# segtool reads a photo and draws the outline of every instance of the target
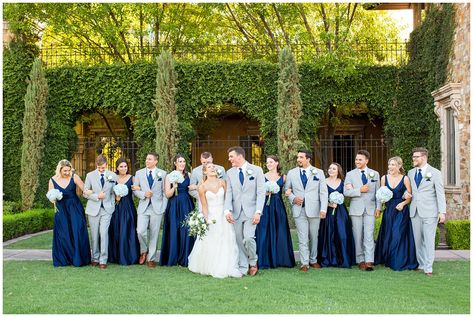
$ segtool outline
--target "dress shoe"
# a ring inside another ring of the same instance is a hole
[[[359,269],[365,271],[367,267],[365,262],[360,262],[358,265]]]
[[[303,265],[300,267],[300,271],[305,272],[309,271],[308,270],[308,266],[307,265]]]
[[[423,269],[417,268],[414,270],[417,272],[423,272]]]
[[[309,264],[311,265],[309,266],[315,269],[320,269],[321,267],[322,266],[318,263],[311,263],[313,264]]]
[[[151,268],[155,268],[156,265],[155,265],[154,261],[148,261],[147,264],[148,267]]]
[[[432,277],[433,276],[431,272],[427,273],[424,274],[428,277]]]
[[[258,271],[258,267],[256,265],[254,266],[250,266],[249,270],[249,274],[250,276],[254,276],[256,275]]]
[[[366,262],[366,271],[373,271],[374,269],[374,263],[372,262]]]
[[[91,265],[93,267],[95,267],[99,265],[99,262],[92,262]]]
[[[147,252],[143,252],[145,253],[141,253],[139,260],[139,264],[141,265],[145,263],[146,258],[147,254]]]
[[[107,264],[99,264],[99,268],[102,269],[106,269],[107,268]]]

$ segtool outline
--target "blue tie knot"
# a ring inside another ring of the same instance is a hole
[[[368,180],[365,174],[365,170],[361,170],[362,176],[362,181],[363,185],[366,185],[368,182]]]

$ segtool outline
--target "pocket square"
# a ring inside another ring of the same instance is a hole
[[[376,182],[377,180],[372,179],[371,182]]]
[[[428,179],[425,180],[427,181],[431,181],[430,178]]]
[[[313,180],[315,181],[319,181],[319,177],[318,179],[317,176],[313,176]]]
[[[158,178],[160,179],[157,179],[157,181],[162,181],[162,178]]]
[[[250,180],[254,180],[255,179],[252,175],[249,179]]]

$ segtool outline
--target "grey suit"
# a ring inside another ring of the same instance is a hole
[[[257,262],[255,235],[256,225],[252,225],[252,219],[256,211],[263,211],[265,199],[265,183],[263,171],[260,167],[247,163],[243,185],[241,185],[239,178],[239,168],[233,167],[227,171],[227,186],[224,209],[227,212],[231,211],[235,222],[234,227],[235,227],[237,243],[239,247],[239,268],[242,273],[246,274],[248,270],[248,264],[251,266],[256,266]]]
[[[361,194],[360,189],[363,185],[362,180],[362,174],[359,169],[355,169],[347,173],[345,181],[344,194],[346,197],[350,197],[350,205],[349,214],[351,218],[355,243],[356,255],[356,262],[374,262],[374,252],[375,246],[374,242],[375,212],[376,209],[381,209],[381,202],[376,200],[376,192],[380,186],[380,177],[378,172],[366,167],[366,174],[368,181],[369,191]],[[346,186],[350,184],[354,187],[351,189],[347,189]],[[371,178],[370,174],[375,174]]]
[[[150,188],[147,176],[147,169],[144,168],[137,171],[135,176],[134,185],[140,186],[140,189],[133,191],[134,195],[139,198],[139,203],[137,211],[138,216],[137,223],[137,233],[140,244],[140,253],[148,252],[147,261],[156,261],[156,255],[157,245],[160,227],[163,215],[165,211],[167,203],[167,199],[164,193],[164,180],[167,172],[156,167],[153,176],[153,184],[151,190]],[[149,198],[145,197],[145,192],[147,192],[150,191],[154,194]],[[150,236],[148,240],[148,228]]]
[[[320,211],[327,211],[328,197],[328,191],[325,176],[322,170],[309,166],[308,170],[306,187],[304,188],[301,178],[301,168],[297,167],[290,170],[287,175],[285,189],[291,189],[289,200],[292,205],[292,211],[296,226],[299,242],[300,259],[302,265],[307,265],[317,263],[317,256],[318,234],[320,222]],[[303,206],[295,204],[293,202],[297,195],[304,198]]]
[[[419,269],[423,269],[425,273],[431,273],[435,254],[435,239],[438,217],[439,213],[446,213],[446,203],[442,176],[440,171],[427,164],[423,177],[418,188],[415,181],[416,168],[409,170],[408,175],[412,185],[412,200],[410,206],[410,212],[416,249],[416,255],[419,265]],[[429,178],[426,176],[430,173],[432,176]]]
[[[102,188],[101,179],[101,175],[97,169],[88,173],[85,180],[84,191],[83,196],[88,199],[85,211],[88,217],[92,241],[92,262],[98,262],[101,264],[106,264],[108,259],[108,246],[109,240],[108,233],[111,217],[115,209],[115,196],[113,190],[117,177],[116,174],[108,170],[104,172],[104,185]],[[102,190],[105,194],[105,198],[101,200],[97,197]],[[92,190],[93,193],[88,195],[84,193],[88,190]]]
[[[197,185],[202,181],[203,177],[203,165],[200,165],[192,170],[190,181],[190,185]],[[226,175],[225,170],[222,166],[214,164],[215,167],[217,171],[221,171],[222,174],[217,176],[222,179],[226,179]],[[199,200],[199,195],[197,190],[191,190],[190,189],[189,194],[196,199]]]

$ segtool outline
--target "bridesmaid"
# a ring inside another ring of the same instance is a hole
[[[124,265],[138,264],[140,252],[138,239],[136,230],[137,214],[132,195],[132,187],[134,180],[133,176],[128,173],[128,164],[125,158],[120,157],[116,163],[117,184],[123,184],[128,187],[128,194],[123,197],[115,195],[116,202],[115,211],[112,216],[109,228],[109,237],[108,262]]]
[[[355,263],[355,247],[351,221],[344,203],[338,205],[329,203],[327,212],[325,218],[321,219],[318,240],[318,249],[317,262],[323,267],[331,267],[351,268]],[[329,195],[336,191],[342,194],[344,185],[344,173],[340,164],[336,163],[332,163],[329,167],[328,172],[328,177],[326,180]]]
[[[412,188],[409,178],[405,176],[402,159],[398,157],[389,158],[388,165],[388,174],[381,177],[381,186],[387,186],[393,193],[393,197],[386,203],[386,207],[383,213],[382,221],[376,243],[375,254],[375,264],[382,264],[396,271],[407,270],[405,269],[413,270],[417,268],[418,264],[416,258],[416,253],[411,221],[408,208],[411,198],[403,199],[405,191],[412,193]],[[378,213],[375,217],[379,217]]]
[[[194,210],[194,204],[192,198],[189,193],[190,175],[186,169],[186,160],[182,155],[178,154],[173,159],[174,170],[182,173],[184,180],[182,183],[172,184],[169,181],[169,173],[166,177],[165,182],[165,196],[169,199],[167,205],[164,218],[164,223],[160,259],[160,266],[169,266],[178,265],[187,267],[188,263],[188,257],[192,250],[196,238],[188,236],[188,227],[183,225],[187,215]]]
[[[62,192],[63,198],[55,203],[57,209],[54,217],[53,240],[52,251],[53,263],[54,267],[71,265],[76,266],[83,266],[91,263],[91,257],[89,240],[84,209],[79,198],[76,193],[76,186],[83,190],[84,184],[78,175],[73,173],[71,163],[66,160],[61,160],[57,166],[55,176],[51,177],[49,184],[49,190],[56,189]]]
[[[269,155],[266,160],[266,164],[268,171],[265,175],[266,181],[271,181],[275,182],[279,185],[280,191],[276,194],[271,194],[267,193],[265,205],[260,222],[257,226],[256,231],[256,237],[258,260],[258,267],[262,269],[281,267],[295,267],[295,262],[294,253],[286,211],[282,198],[283,186],[285,182],[285,176],[281,174],[281,170],[278,157],[273,155]],[[269,205],[266,204],[269,198]]]

